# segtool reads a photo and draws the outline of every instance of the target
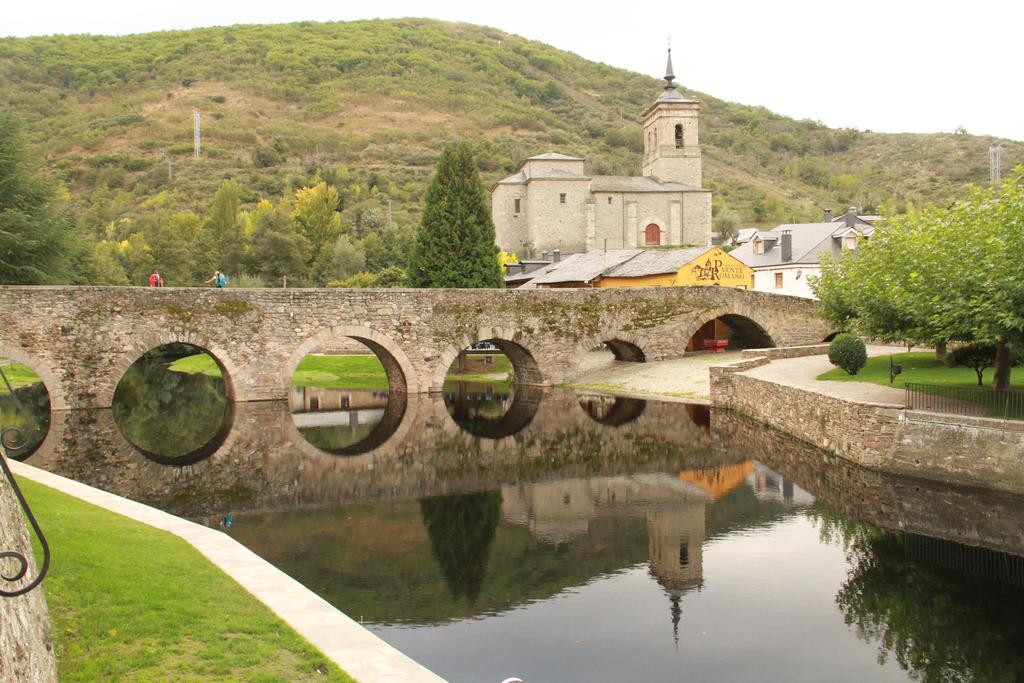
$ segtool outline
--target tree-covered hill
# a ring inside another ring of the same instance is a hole
[[[227,179],[237,180],[243,209],[310,183],[315,174],[337,188],[343,222],[360,238],[364,215],[371,231],[383,221],[389,199],[393,223],[414,225],[432,166],[444,144],[463,138],[474,142],[485,183],[512,172],[528,156],[550,150],[585,156],[594,173],[639,173],[642,147],[639,114],[659,93],[662,81],[594,62],[490,28],[420,19],[349,22],[238,26],[111,37],[82,35],[0,39],[0,103],[20,118],[44,169],[68,188],[71,206],[97,238],[123,239],[133,231],[122,223],[143,220],[155,207],[206,214],[217,188]],[[988,183],[988,148],[996,139],[963,134],[895,135],[826,127],[686,90],[702,102],[701,131],[707,186],[715,191],[715,212],[763,223],[817,217],[821,206],[890,213],[928,202],[944,204],[964,194],[966,183]],[[1024,161],[1024,144],[1003,140],[1005,169]],[[192,110],[202,114],[202,156],[192,159]],[[676,64],[685,90],[687,65]]]

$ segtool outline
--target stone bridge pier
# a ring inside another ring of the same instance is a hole
[[[171,342],[187,342],[208,351],[222,367],[228,394],[234,401],[285,400],[293,373],[305,354],[329,348],[345,337],[362,342],[382,359],[393,393],[439,392],[449,367],[460,351],[475,342],[489,341],[508,354],[519,383],[546,385],[572,380],[586,351],[605,343],[620,360],[641,361],[683,356],[688,340],[707,322],[720,317],[751,346],[781,346],[821,342],[832,330],[816,314],[816,301],[718,287],[504,291],[497,290],[239,289],[79,287],[0,287],[0,355],[26,364],[41,376],[49,391],[53,410],[109,407],[122,374],[146,351]]]

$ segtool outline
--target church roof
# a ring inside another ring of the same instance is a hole
[[[592,192],[710,192],[708,190],[680,183],[668,182],[663,182],[651,176],[593,176],[591,187]]]
[[[527,177],[525,171],[521,169],[520,171],[497,182],[497,184],[523,184],[527,182]]]
[[[527,160],[544,160],[575,161],[584,161],[584,159],[582,158],[566,155],[554,152],[549,152],[531,157]]]

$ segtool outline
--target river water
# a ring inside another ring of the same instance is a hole
[[[27,462],[213,526],[231,519],[224,531],[438,674],[452,681],[617,681],[1024,680],[1024,501],[1018,498],[889,477],[851,465],[741,416],[701,406],[500,385],[451,384],[438,396],[398,396],[380,392],[295,388],[287,402],[226,403],[213,378],[192,377],[160,392],[137,390],[116,410],[66,411],[49,416],[49,436]]]

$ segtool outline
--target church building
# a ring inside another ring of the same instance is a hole
[[[663,93],[643,112],[644,151],[642,176],[587,175],[584,159],[551,152],[529,158],[517,173],[496,183],[492,191],[492,213],[498,245],[502,250],[528,256],[557,250],[565,254],[608,249],[632,249],[658,245],[707,246],[711,241],[711,191],[702,188],[702,164],[698,138],[699,103],[683,96],[675,86],[670,50]]]

